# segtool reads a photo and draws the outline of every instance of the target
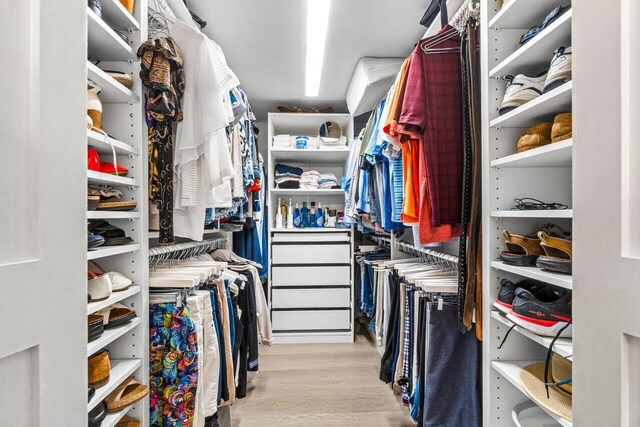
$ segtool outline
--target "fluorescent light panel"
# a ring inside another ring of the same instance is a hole
[[[305,95],[309,97],[314,97],[319,95],[319,90],[321,79],[324,58],[329,16],[331,5],[331,0],[307,0],[307,27],[306,50],[306,74]]]

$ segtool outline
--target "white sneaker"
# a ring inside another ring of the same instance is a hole
[[[572,64],[572,48],[562,46],[555,51],[550,66],[545,83],[543,93],[548,92],[564,84],[572,79],[571,62]]]
[[[542,94],[546,78],[546,74],[535,77],[528,76],[524,74],[520,74],[515,77],[507,76],[506,79],[510,82],[506,89],[502,104],[499,110],[499,114],[502,115],[538,97]]]

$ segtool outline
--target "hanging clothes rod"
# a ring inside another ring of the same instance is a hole
[[[370,235],[368,238],[380,244],[390,247],[395,245],[395,248],[403,252],[414,255],[424,254],[430,256],[444,260],[453,264],[457,265],[459,261],[457,256],[441,252],[426,248],[419,248],[409,243],[394,239],[396,241],[392,245],[392,239],[384,236]]]
[[[162,257],[168,257],[173,259],[191,256],[198,256],[202,254],[210,252],[214,250],[226,247],[227,243],[227,237],[215,237],[217,238],[208,239],[198,242],[193,242],[179,243],[172,245],[154,247],[149,250],[149,258]]]

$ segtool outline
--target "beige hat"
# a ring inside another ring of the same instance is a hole
[[[530,127],[523,132],[518,141],[517,146],[517,152],[519,153],[546,145],[551,143],[552,123],[541,123]]]
[[[552,385],[548,386],[549,396],[548,398],[544,377],[545,369],[545,362],[529,365],[520,370],[519,375],[519,380],[527,394],[539,405],[550,412],[559,416],[569,421],[572,421],[572,388],[571,383],[558,386]],[[572,369],[571,362],[555,353],[552,358],[550,382],[558,382],[572,377]]]
[[[557,142],[571,138],[572,138],[572,113],[563,113],[555,116],[554,121],[552,126],[551,137],[552,142]]]

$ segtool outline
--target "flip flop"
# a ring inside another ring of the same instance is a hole
[[[105,308],[101,310],[96,313],[97,315],[102,316],[103,320],[104,328],[109,329],[116,327],[128,322],[133,319],[137,317],[136,312],[125,306],[123,304],[117,303]]]
[[[148,386],[140,384],[133,376],[131,376],[118,386],[111,394],[106,397],[105,401],[106,401],[109,413],[118,412],[124,408],[132,405],[141,400],[148,395],[149,390]]]

